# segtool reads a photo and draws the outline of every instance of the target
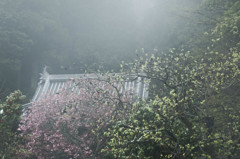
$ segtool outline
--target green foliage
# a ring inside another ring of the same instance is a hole
[[[239,12],[240,2],[233,0],[229,1],[213,0],[208,0],[204,5],[206,6],[198,13],[204,16],[201,20],[211,24],[195,35],[201,35],[191,39],[185,48],[191,51],[186,51],[179,49],[173,49],[166,53],[155,55],[146,55],[146,57],[141,57],[132,64],[122,64],[123,72],[127,70],[131,73],[135,73],[141,76],[145,76],[151,80],[150,95],[148,101],[143,101],[136,103],[127,119],[118,122],[105,133],[110,139],[106,148],[101,151],[113,158],[172,158],[187,159],[191,158],[196,159],[200,157],[209,158],[238,158],[240,154],[240,130],[239,117],[240,113],[239,90],[240,62],[239,43]],[[203,15],[201,11],[209,11]]]
[[[216,158],[225,158],[239,155],[240,151],[239,143],[240,125],[238,121],[240,113],[239,101],[230,102],[229,96],[224,96],[224,91],[232,91],[237,93],[237,90],[231,89],[239,83],[240,69],[239,71],[240,54],[235,50],[231,50],[227,53],[214,52],[210,50],[197,58],[189,52],[185,52],[175,53],[173,48],[169,53],[163,53],[159,56],[151,55],[144,58],[140,58],[136,63],[125,66],[132,68],[132,71],[143,77],[142,73],[151,80],[152,92],[150,96],[151,100],[137,103],[129,115],[129,118],[124,120],[124,122],[119,122],[105,134],[111,139],[107,147],[101,151],[110,155],[111,153],[116,158],[195,158],[199,157]]]
[[[0,106],[0,141],[1,139],[0,146],[0,157],[1,159],[4,155],[5,157],[6,158],[14,158],[15,153],[19,150],[18,144],[19,144],[20,139],[17,133],[18,124],[22,113],[22,103],[25,97],[22,94],[19,90],[12,92],[9,96],[6,97],[6,101],[1,103]]]

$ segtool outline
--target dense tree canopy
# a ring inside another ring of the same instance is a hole
[[[212,51],[204,53],[202,57],[198,59],[189,52],[184,52],[176,54],[171,50],[168,54],[162,54],[159,58],[153,55],[130,66],[136,72],[145,72],[147,77],[151,79],[152,83],[150,101],[141,102],[136,104],[134,108],[135,111],[130,111],[129,118],[126,118],[107,131],[106,135],[111,138],[107,147],[103,152],[107,152],[113,154],[114,158],[193,158],[201,157],[216,158],[227,158],[239,155],[239,130],[240,126],[238,122],[240,110],[239,109],[239,103],[235,100],[231,100],[239,97],[239,91],[233,88],[239,86],[239,62],[240,58],[239,53],[234,51],[226,54],[227,55]],[[224,92],[232,92],[231,97]]]

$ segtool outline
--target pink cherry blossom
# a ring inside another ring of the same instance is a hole
[[[106,136],[103,135],[104,132],[112,123],[113,116],[117,120],[126,117],[126,113],[118,113],[119,106],[125,105],[131,102],[131,98],[127,93],[123,94],[118,94],[116,88],[121,86],[116,86],[117,82],[113,82],[95,79],[81,79],[68,82],[63,90],[58,94],[54,94],[43,97],[39,102],[34,102],[31,108],[23,114],[21,124],[18,128],[26,138],[25,148],[34,156],[40,159],[45,158],[56,158],[60,155],[64,155],[68,158],[88,158],[94,156],[99,156],[101,148],[106,144],[107,140]],[[24,155],[29,155],[29,152]]]

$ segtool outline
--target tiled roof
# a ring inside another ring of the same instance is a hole
[[[45,68],[43,72],[41,75],[40,82],[39,80],[38,86],[34,95],[32,99],[33,102],[38,101],[45,95],[54,94],[56,94],[65,87],[66,87],[66,82],[72,79],[80,79],[84,78],[93,79],[97,79],[99,75],[95,74],[49,74]],[[120,92],[120,93],[124,93],[127,91],[132,91],[129,93],[133,93],[136,98],[141,99],[146,99],[148,96],[148,90],[149,82],[143,77],[137,77],[136,75],[133,75],[129,76],[125,76],[129,78],[125,78],[127,79],[123,84],[123,88],[119,88]],[[26,104],[23,106],[27,107],[32,104]]]

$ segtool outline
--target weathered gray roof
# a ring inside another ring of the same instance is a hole
[[[90,79],[91,78],[95,79],[98,78],[98,74],[49,74],[45,68],[42,74],[35,93],[32,99],[33,102],[38,101],[44,96],[46,95],[55,94],[59,93],[60,90],[64,89],[66,82],[72,79],[79,79],[86,78]],[[143,77],[138,77],[135,75],[131,75],[131,78],[126,78],[129,79],[125,81],[123,85],[123,88],[119,88],[120,92],[120,93],[124,93],[127,91],[132,91],[129,93],[133,93],[138,99],[146,99],[148,96],[148,92],[149,82]],[[27,107],[32,104],[26,104],[23,106]]]

